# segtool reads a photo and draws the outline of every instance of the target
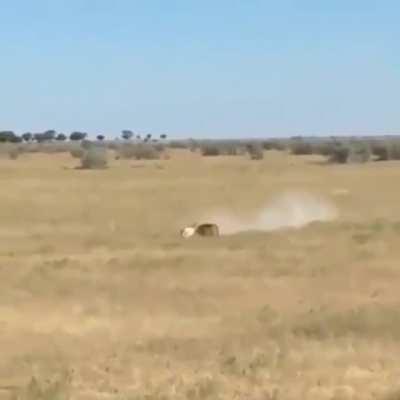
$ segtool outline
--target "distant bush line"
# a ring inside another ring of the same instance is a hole
[[[198,153],[205,157],[230,156],[246,156],[252,160],[263,160],[267,151],[283,151],[298,156],[309,156],[316,155],[323,156],[327,162],[340,164],[351,163],[365,163],[371,161],[379,161],[400,160],[400,137],[395,136],[383,137],[308,137],[296,136],[289,138],[277,138],[262,140],[208,139],[198,140],[193,139],[179,140],[168,140],[167,134],[160,134],[157,138],[150,134],[136,134],[130,130],[123,130],[119,137],[109,140],[105,135],[99,134],[92,140],[87,139],[87,133],[79,131],[72,132],[68,135],[51,130],[39,133],[33,133],[27,132],[17,136],[13,131],[0,131],[0,152],[8,155],[10,159],[18,159],[21,154],[34,152],[47,153],[69,152],[73,158],[81,159],[82,168],[102,168],[108,163],[103,159],[107,158],[107,149],[115,151],[115,159],[126,160],[155,160],[168,157],[166,149],[187,150]],[[95,150],[88,151],[95,145],[96,149],[96,156],[93,156]],[[99,162],[100,157],[104,160]],[[99,156],[100,152],[104,155]]]
[[[307,141],[300,139],[293,140],[289,147],[292,154],[297,155],[319,155],[327,157],[327,162],[338,163],[364,163],[370,161],[379,161],[400,160],[400,138],[376,138],[372,139],[352,138],[342,138],[340,139],[333,139],[317,142]]]
[[[88,136],[87,132],[73,131],[68,135],[58,132],[52,129],[37,133],[28,132],[18,135],[13,131],[7,130],[0,130],[0,143],[10,142],[8,143],[37,142],[35,143],[53,142],[77,141],[81,141],[87,138]],[[159,135],[159,138],[155,138],[150,134],[136,134],[130,130],[122,130],[120,137],[114,139],[133,140],[147,142],[155,142],[159,140],[166,140],[168,135],[164,134]],[[96,140],[100,142],[105,140],[105,135],[101,134],[96,135]]]

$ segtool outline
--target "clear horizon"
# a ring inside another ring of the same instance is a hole
[[[400,120],[397,109],[400,98],[399,54],[398,49],[400,2],[362,0],[326,2],[315,1],[226,1],[140,1],[117,0],[111,3],[105,0],[15,0],[1,5],[2,22],[0,29],[3,70],[0,81],[4,99],[0,108],[0,130],[39,132],[52,129],[68,134],[75,130],[88,132],[92,137],[100,133],[114,139],[125,128],[141,134],[166,135],[172,138],[252,138],[302,136],[342,136],[394,135],[400,132]]]

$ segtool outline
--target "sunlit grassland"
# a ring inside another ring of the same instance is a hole
[[[186,151],[175,151],[169,161],[112,161],[106,171],[75,170],[76,161],[68,155],[23,154],[18,160],[0,159],[0,351],[0,393],[4,398],[39,399],[235,399],[397,399],[400,369],[400,244],[400,163],[389,162],[360,165],[322,165],[317,157],[296,157],[276,152],[267,152],[263,161],[252,161],[242,157],[202,157]],[[223,211],[242,218],[252,217],[276,196],[287,191],[308,193],[324,198],[336,206],[339,218],[330,222],[316,222],[302,228],[267,232],[248,231],[212,239],[181,240],[178,230],[205,213]]]

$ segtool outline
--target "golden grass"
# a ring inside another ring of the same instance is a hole
[[[0,160],[1,199],[0,204],[0,398],[43,399],[278,399],[396,399],[399,394],[400,320],[398,282],[400,278],[400,190],[396,184],[400,177],[399,163],[329,166],[318,164],[318,159],[268,152],[263,161],[251,161],[241,157],[202,158],[186,151],[175,151],[170,160],[151,162],[113,161],[109,169],[100,171],[74,170],[77,161],[66,155],[23,155],[17,160]],[[244,219],[258,213],[269,199],[290,189],[330,198],[340,212],[337,221],[272,232],[244,232],[216,239],[181,240],[178,230],[210,210],[221,209]]]

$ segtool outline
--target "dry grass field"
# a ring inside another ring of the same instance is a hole
[[[202,157],[183,150],[174,152],[170,160],[152,161],[112,161],[108,170],[76,170],[77,160],[68,155],[23,154],[18,160],[0,159],[1,196],[0,201],[0,398],[29,400],[104,399],[129,400],[216,399],[276,400],[325,399],[400,399],[400,185],[400,164],[396,162],[369,163],[362,165],[322,165],[316,157],[297,157],[270,151],[261,162],[239,157]],[[217,238],[179,238],[179,228],[207,215],[223,215],[223,220],[255,221],[262,212],[272,215],[267,206],[285,193],[296,203],[296,193],[305,193],[335,207],[338,218],[301,227],[267,231],[245,230]]]

